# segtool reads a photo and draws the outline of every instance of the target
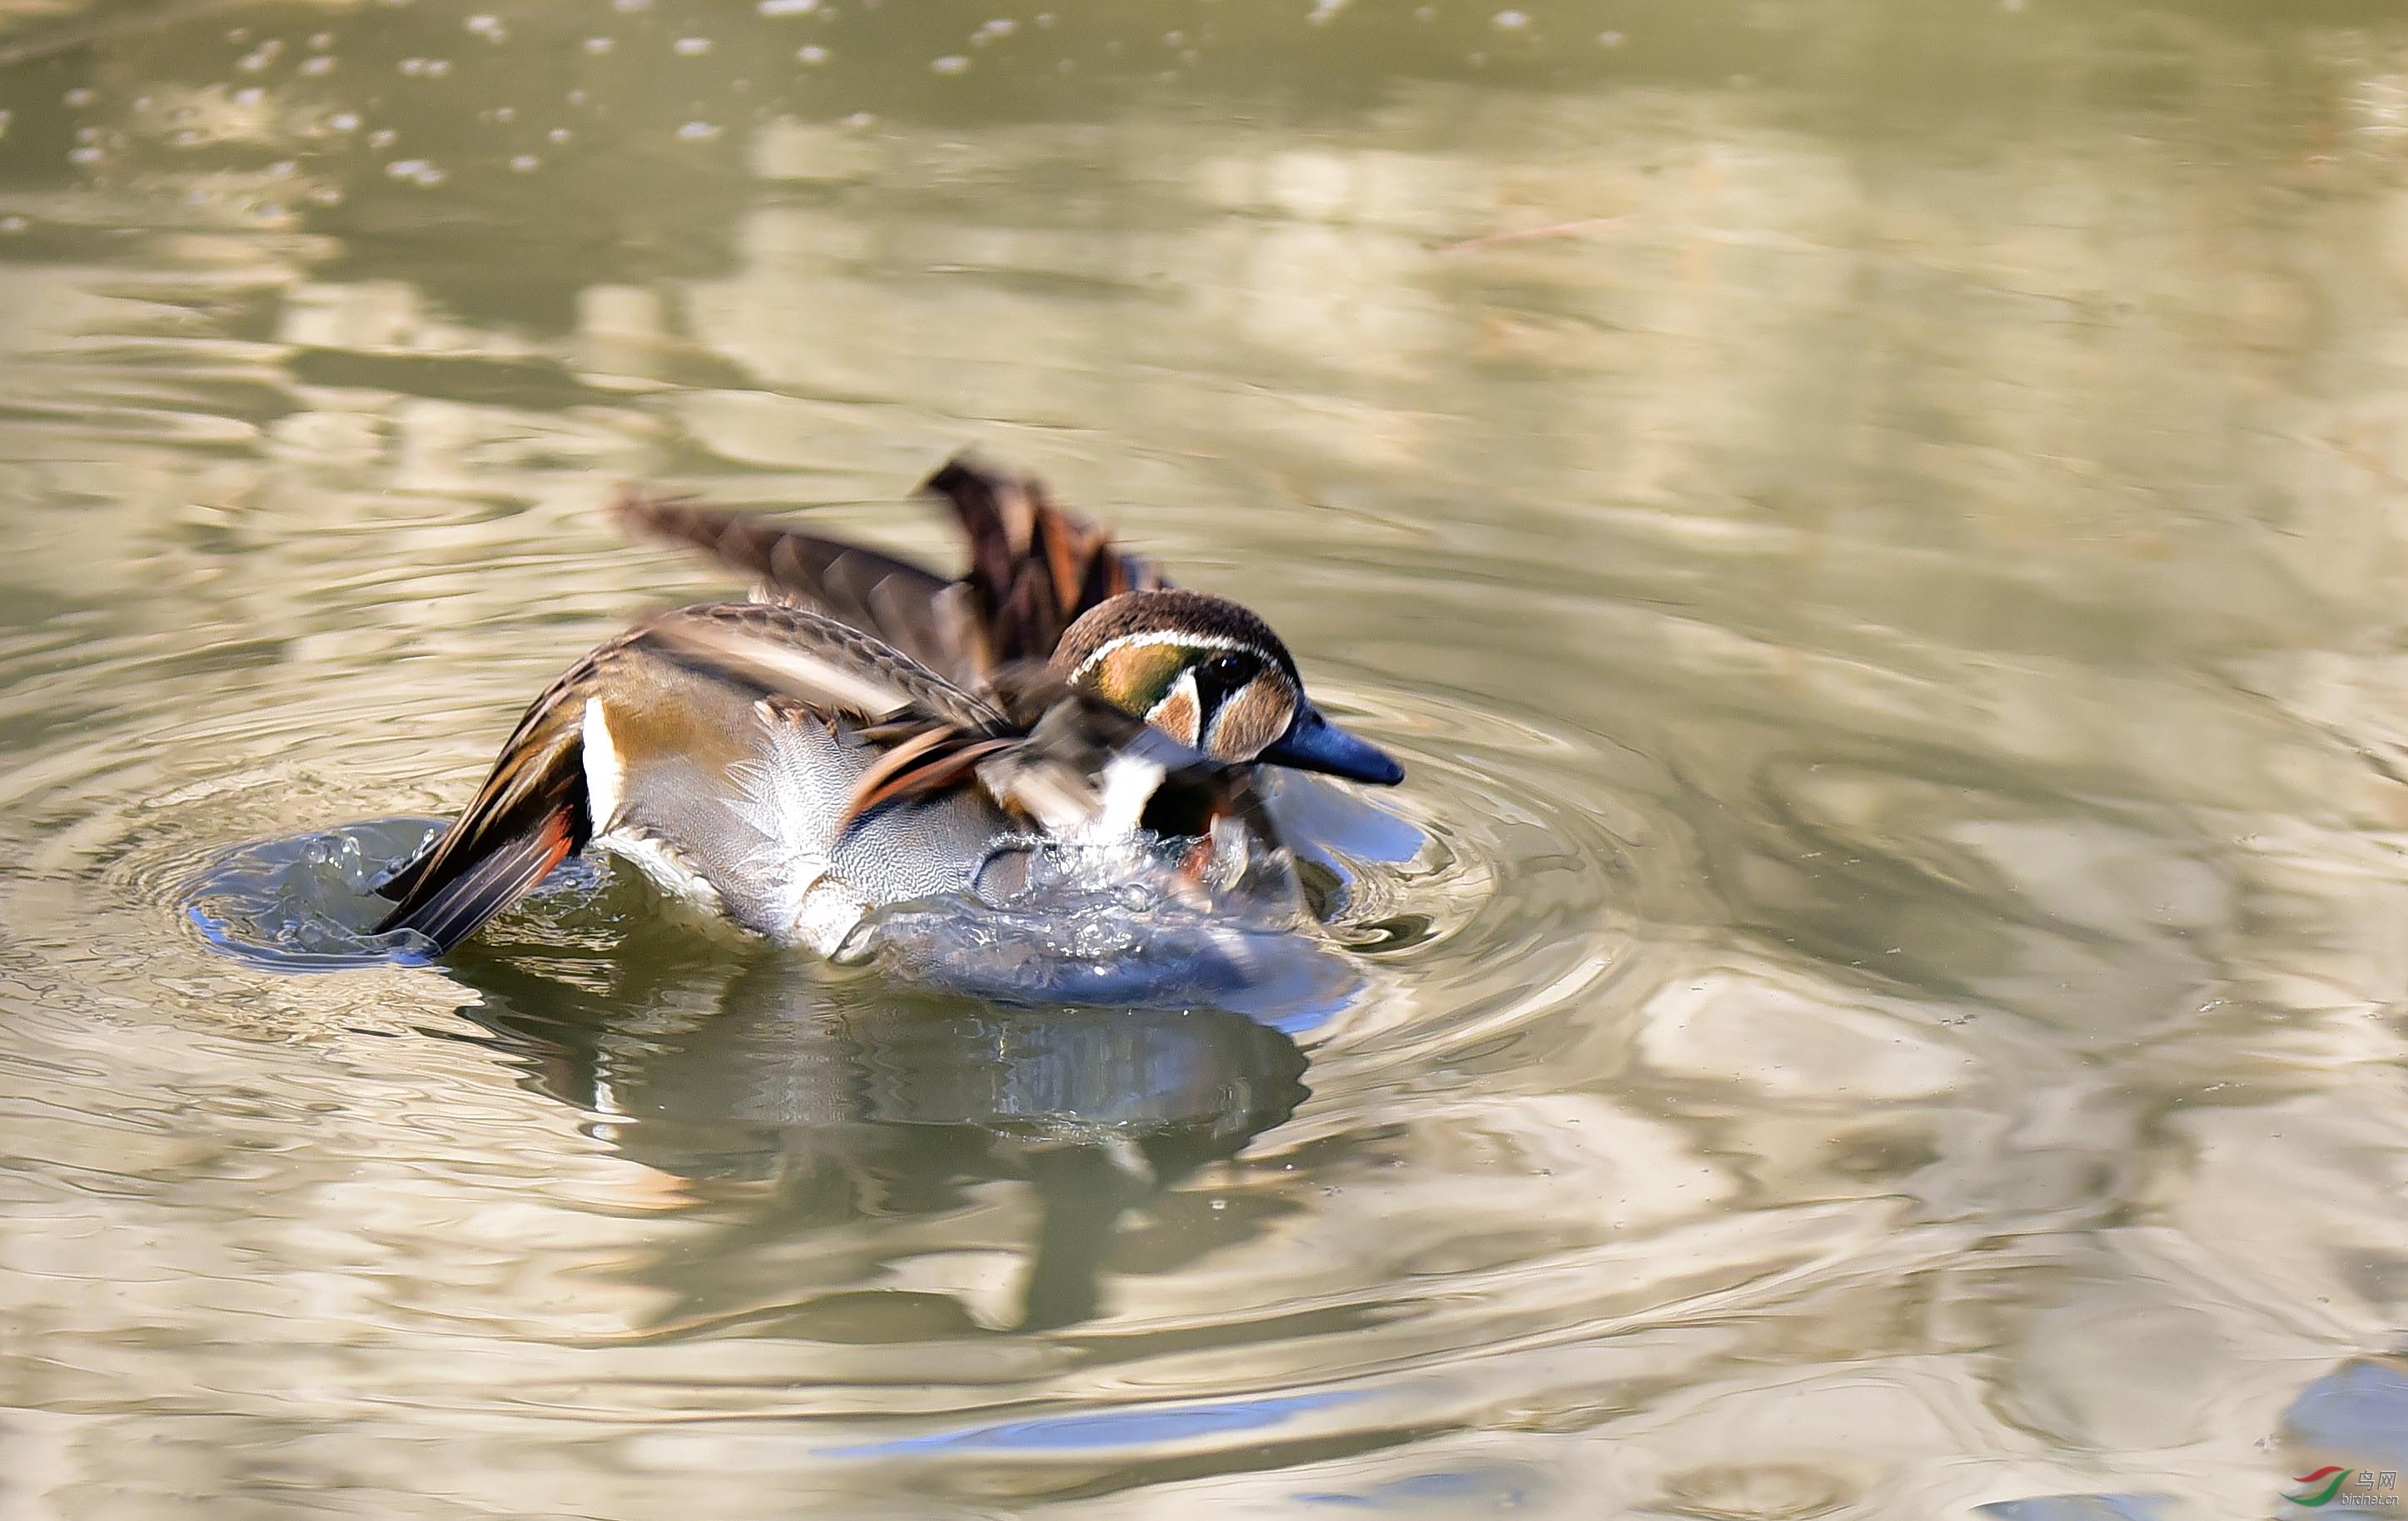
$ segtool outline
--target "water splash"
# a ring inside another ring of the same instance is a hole
[[[392,869],[416,854],[441,825],[440,821],[405,817],[364,821],[319,832],[253,841],[223,851],[189,888],[183,913],[215,950],[254,966],[293,972],[342,970],[375,964],[423,965],[438,954],[433,940],[411,929],[376,935],[368,929],[389,907],[372,890]]]
[[[1163,841],[1144,848],[1032,847],[1009,852],[1008,868],[982,878],[982,895],[922,898],[870,916],[847,940],[840,959],[872,964],[900,979],[1011,1004],[1121,1004],[1157,1010],[1207,1007],[1243,1014],[1290,1032],[1313,1026],[1354,1001],[1364,980],[1345,955],[1312,934],[1296,907],[1295,882],[1283,860],[1268,857],[1224,879],[1175,880],[1185,841]],[[289,972],[336,971],[380,965],[429,965],[439,954],[433,940],[414,931],[371,932],[388,907],[374,888],[443,827],[438,820],[407,817],[363,821],[322,831],[253,841],[222,852],[185,891],[181,910],[212,949],[251,965]],[[593,857],[566,862],[539,891],[546,898],[596,887],[609,869]]]

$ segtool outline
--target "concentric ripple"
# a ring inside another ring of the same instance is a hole
[[[138,1521],[189,1513],[773,1517],[1851,1516],[2265,1514],[2301,1474],[2398,1469],[2402,1225],[2399,546],[2401,22],[2377,7],[2072,7],[1580,5],[1082,7],[471,4],[101,6],[0,10],[0,1419],[15,1510]],[[613,483],[641,479],[949,565],[958,547],[908,488],[962,446],[1036,472],[1191,585],[1237,595],[1282,631],[1317,698],[1409,765],[1394,793],[1299,785],[1283,800],[1322,927],[1239,946],[1200,983],[1082,1005],[914,979],[902,961],[994,950],[908,915],[896,959],[831,967],[689,916],[607,862],[576,867],[447,957],[358,940],[373,875],[462,803],[529,696],[633,616],[731,588],[611,527]]]

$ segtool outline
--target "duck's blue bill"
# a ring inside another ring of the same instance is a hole
[[[1259,760],[1294,768],[1326,773],[1351,780],[1383,785],[1398,784],[1405,775],[1400,764],[1382,749],[1331,724],[1315,707],[1305,705],[1287,733],[1261,753]]]

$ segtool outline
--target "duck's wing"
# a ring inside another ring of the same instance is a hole
[[[1152,562],[1121,549],[1103,526],[1056,507],[1036,479],[1001,474],[966,454],[956,456],[924,482],[921,491],[946,500],[969,544],[970,566],[961,583],[969,595],[982,678],[1015,662],[1047,662],[1069,624],[1102,601],[1128,591],[1158,589],[1169,584]]]
[[[586,791],[581,726],[585,699],[627,649],[624,638],[593,651],[551,685],[526,710],[468,807],[451,826],[375,889],[395,905],[373,929],[374,933],[416,929],[447,952],[542,880],[559,862],[582,846],[593,833]]]
[[[446,832],[377,889],[395,904],[375,932],[414,928],[448,951],[541,881],[559,862],[614,822],[594,816],[584,756],[586,702],[624,682],[645,681],[645,663],[663,659],[745,690],[798,703],[824,718],[847,717],[880,732],[904,725],[968,732],[1006,723],[996,710],[882,640],[805,607],[752,603],[705,605],[657,614],[589,654],[552,685],[526,711],[470,804]]]
[[[918,662],[958,682],[975,682],[982,674],[967,594],[925,567],[906,559],[810,533],[763,516],[629,489],[619,497],[617,514],[633,532],[694,547],[724,566],[754,577],[764,599],[806,607],[870,634]]]
[[[1047,661],[1070,624],[1098,603],[1125,591],[1161,588],[1168,583],[1151,561],[1121,550],[1105,528],[1054,505],[1039,481],[995,471],[964,454],[949,462],[919,488],[947,502],[968,543],[971,565],[959,581],[948,581],[909,560],[810,533],[762,516],[631,491],[622,496],[618,511],[634,531],[698,548],[719,562],[755,577],[774,599],[807,606],[871,634],[960,685],[980,686],[1010,664]]]
[[[763,694],[790,697],[824,714],[854,718],[875,726],[910,716],[970,728],[999,727],[1008,723],[999,709],[881,638],[811,608],[781,603],[727,603],[692,607],[664,612],[637,624],[626,637],[645,648],[713,674],[756,686]]]
[[[685,610],[651,620],[638,630],[650,646],[702,669],[755,685],[772,699],[826,717],[834,713],[857,720],[859,736],[884,751],[859,777],[839,827],[885,804],[929,796],[975,782],[981,762],[1019,743],[1018,725],[1009,713],[875,638],[810,610],[779,604],[735,604]]]
[[[856,719],[856,735],[883,751],[861,774],[838,823],[841,830],[878,808],[974,786],[1005,809],[1060,834],[1100,821],[1130,830],[1161,780],[1173,775],[1219,774],[1230,770],[1038,664],[1021,662],[998,672],[992,687],[974,695],[861,632],[803,609],[773,604],[738,604],[680,610],[638,626],[647,646],[722,677],[752,683],[774,700],[824,715],[839,712]],[[1132,764],[1147,777],[1135,790],[1114,791],[1114,780],[1128,771]]]

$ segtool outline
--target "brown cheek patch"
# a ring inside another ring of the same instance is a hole
[[[1183,685],[1146,714],[1148,722],[1185,745],[1196,747],[1198,743],[1197,734],[1200,716],[1197,697],[1192,687]]]
[[[1295,713],[1294,700],[1283,683],[1268,673],[1255,679],[1222,704],[1211,726],[1208,751],[1223,761],[1250,761],[1285,731]]]

